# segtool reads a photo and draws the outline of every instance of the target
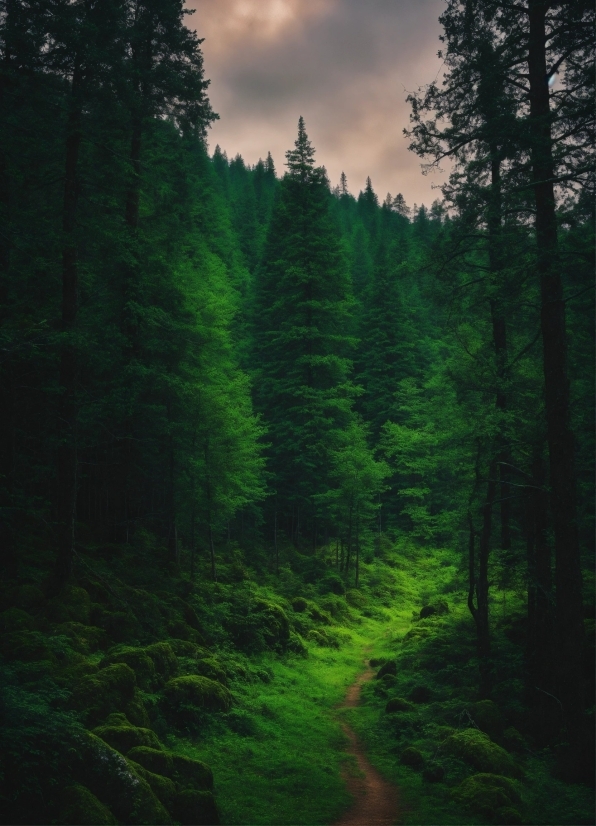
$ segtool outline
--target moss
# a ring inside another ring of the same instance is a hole
[[[47,602],[46,611],[48,618],[52,621],[58,623],[72,621],[87,624],[89,623],[91,607],[91,600],[87,591],[83,588],[72,585],[66,585],[59,595]]]
[[[175,712],[182,712],[187,706],[219,711],[227,711],[232,703],[232,695],[223,685],[206,677],[191,675],[173,678],[165,685],[164,692],[168,707]]]
[[[127,754],[133,747],[144,746],[156,749],[160,749],[161,745],[157,736],[151,729],[132,726],[128,724],[121,723],[116,725],[110,724],[97,727],[92,732],[122,754]]]
[[[369,660],[369,664],[371,668],[378,668],[385,664],[388,660],[385,658],[372,658]]]
[[[210,678],[223,684],[227,684],[227,678],[226,674],[218,660],[213,657],[209,657],[200,660],[196,660],[193,665],[193,670],[196,674]]]
[[[177,657],[191,657],[200,658],[205,656],[209,656],[209,650],[193,642],[186,640],[171,638],[168,643]]]
[[[98,723],[110,713],[122,709],[128,702],[132,701],[135,695],[136,680],[134,671],[124,663],[118,663],[99,670],[96,674],[83,677],[75,687],[71,700],[73,708],[84,713],[89,723]]]
[[[178,794],[173,807],[173,813],[182,826],[217,826],[220,822],[219,816],[214,798],[212,793],[207,791],[198,791],[185,789]]]
[[[389,699],[385,707],[386,713],[391,713],[412,711],[414,707],[411,703],[404,699],[400,697],[394,697]]]
[[[172,756],[169,752],[159,750],[145,746],[139,746],[131,749],[127,754],[127,758],[134,761],[150,772],[169,777],[173,777],[173,763]]]
[[[117,822],[108,808],[102,804],[92,792],[84,786],[77,784],[67,787],[64,791],[58,822],[67,826],[114,826]]]
[[[22,631],[30,631],[34,629],[35,622],[32,616],[24,610],[14,607],[1,612],[0,615],[0,632],[7,633]]]
[[[490,773],[480,773],[467,778],[453,791],[453,796],[456,801],[470,811],[490,819],[500,810],[511,808],[521,803],[521,797],[515,783],[506,777]],[[503,823],[502,819],[498,819],[498,823]]]
[[[501,734],[503,730],[503,724],[501,712],[496,704],[490,700],[486,699],[475,703],[469,707],[469,713],[477,727],[494,739],[498,738]]]
[[[201,635],[184,621],[178,618],[170,620],[167,624],[167,629],[170,636],[176,637],[196,644],[201,645],[204,641]]]
[[[421,771],[424,767],[425,761],[423,754],[415,747],[408,747],[401,753],[400,758],[401,763],[417,771]]]
[[[523,822],[522,816],[516,808],[507,806],[498,809],[495,814],[499,824],[503,826],[520,826]]]
[[[334,618],[341,619],[347,619],[351,617],[351,612],[344,598],[336,594],[331,594],[321,601],[321,608]]]
[[[138,688],[135,688],[133,698],[123,706],[123,710],[132,724],[141,727],[149,727],[150,722],[148,714],[140,692]]]
[[[135,771],[139,776],[147,782],[158,799],[167,809],[171,809],[174,803],[176,796],[176,786],[172,780],[162,775],[151,772],[129,758],[127,758],[127,762]]]
[[[521,777],[521,772],[508,753],[502,748],[491,741],[487,734],[476,729],[470,728],[452,735],[445,740],[443,747],[446,751],[467,763],[480,772],[511,777]]]
[[[301,597],[297,597],[291,600],[291,604],[294,611],[298,613],[303,613],[307,611],[308,606],[308,602],[305,598]]]
[[[149,690],[155,687],[156,683],[156,671],[154,663],[143,648],[126,646],[109,652],[107,656],[102,660],[101,665],[103,667],[117,663],[125,663],[135,672],[137,684],[143,688]]]
[[[392,660],[382,665],[376,675],[376,679],[380,679],[387,675],[395,676],[397,673],[397,665],[395,661]]]
[[[189,786],[194,788],[212,790],[213,788],[213,775],[209,766],[201,761],[193,759],[183,755],[172,753],[171,755],[173,763],[173,777],[183,786]]]
[[[91,732],[85,732],[79,736],[77,747],[73,752],[72,772],[78,782],[83,784],[106,805],[111,809],[118,821],[130,824],[172,824],[172,819],[147,782],[136,773],[132,765],[119,753]]]
[[[177,657],[169,643],[161,641],[145,647],[145,652],[151,659],[154,665],[156,673],[164,682],[176,675],[178,668]]]
[[[19,660],[27,662],[36,662],[44,660],[56,663],[56,658],[49,645],[45,636],[38,632],[32,631],[18,631],[0,636],[0,651],[7,660]]]

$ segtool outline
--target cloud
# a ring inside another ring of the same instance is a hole
[[[204,38],[205,72],[211,79],[210,98],[221,119],[211,129],[210,144],[218,143],[232,156],[239,152],[251,164],[271,151],[281,173],[285,152],[293,145],[298,117],[304,115],[307,131],[317,151],[317,161],[326,166],[333,184],[344,170],[352,190],[356,195],[369,174],[380,197],[401,191],[409,203],[430,203],[437,195],[430,187],[441,180],[441,176],[422,177],[419,158],[409,151],[402,133],[409,123],[409,107],[405,101],[407,92],[433,80],[440,70],[438,17],[444,6],[443,0],[240,0],[189,0],[188,7],[197,9],[188,24]]]

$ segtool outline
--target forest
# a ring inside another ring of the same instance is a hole
[[[431,206],[407,205],[402,193],[378,193],[371,182],[330,181],[301,115],[287,156],[250,163],[207,140],[214,121],[200,35],[181,0],[1,0],[0,10],[0,815],[2,824],[365,824],[349,817],[360,775],[346,732],[398,796],[391,824],[592,824],[594,815],[594,9],[583,0],[446,0],[441,18],[443,75],[409,96],[411,115],[404,138],[426,172],[443,165],[451,172]],[[357,679],[360,701],[341,705]]]

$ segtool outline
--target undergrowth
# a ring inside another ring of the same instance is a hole
[[[2,747],[0,784],[2,823],[131,823],[322,824],[334,822],[351,803],[340,772],[347,753],[339,721],[346,720],[364,742],[370,761],[399,789],[403,824],[592,823],[593,790],[553,778],[554,752],[536,749],[524,729],[523,684],[523,596],[519,587],[493,591],[494,690],[491,701],[479,701],[473,622],[466,609],[462,573],[455,554],[447,549],[425,549],[405,540],[393,545],[386,540],[362,561],[360,587],[345,582],[333,567],[333,548],[314,557],[289,550],[278,573],[228,547],[219,564],[219,582],[190,578],[155,561],[138,565],[140,547],[89,547],[78,556],[77,583],[53,598],[44,589],[44,572],[30,565],[24,578],[3,584],[0,618]],[[379,670],[375,679],[364,686],[358,708],[338,709],[345,692],[363,666],[364,656]]]

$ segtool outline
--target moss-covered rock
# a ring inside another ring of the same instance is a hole
[[[210,656],[210,653],[208,649],[191,641],[174,638],[168,639],[168,643],[177,657],[191,657],[200,658]]]
[[[389,699],[385,707],[385,712],[391,714],[399,712],[403,712],[412,711],[414,707],[411,703],[404,699],[400,697],[394,697]]]
[[[138,688],[135,688],[132,700],[128,701],[123,707],[123,710],[132,724],[136,726],[148,728],[150,724],[149,717],[141,693]]]
[[[182,721],[193,717],[193,709],[203,709],[213,711],[227,711],[232,703],[232,696],[226,687],[215,681],[203,676],[188,675],[171,679],[164,688],[165,710],[171,713]]]
[[[177,674],[178,666],[176,655],[168,642],[161,641],[145,647],[145,652],[153,661],[156,673],[164,682]]]
[[[489,735],[493,739],[499,738],[503,730],[503,722],[500,710],[494,702],[488,699],[484,699],[473,704],[469,708],[469,713],[477,727],[482,731]]]
[[[62,794],[62,802],[58,822],[67,826],[116,826],[117,822],[110,811],[89,789],[79,784],[74,784],[66,788]]]
[[[89,594],[84,588],[72,585],[67,585],[62,590],[59,595],[48,601],[46,605],[46,612],[48,617],[52,622],[60,623],[72,621],[84,624],[88,624],[90,619],[91,601]]]
[[[58,624],[55,629],[57,634],[65,636],[69,639],[70,644],[75,651],[85,654],[89,654],[102,649],[107,645],[107,636],[104,630],[95,626],[87,625],[73,621]]]
[[[180,785],[190,787],[209,790],[213,790],[213,775],[209,766],[201,761],[182,755],[171,753],[171,757],[173,762],[173,776]]]
[[[84,677],[76,684],[71,700],[71,704],[73,708],[85,714],[86,718],[91,724],[100,722],[111,712],[122,710],[135,697],[136,679],[134,671],[124,663],[117,663],[101,669],[95,674]]]
[[[132,765],[118,752],[91,732],[85,732],[78,737],[77,749],[73,751],[72,772],[76,781],[86,787],[105,805],[112,811],[118,821],[130,824],[172,824],[172,817],[156,796],[147,782],[136,773]]]
[[[138,643],[142,630],[137,618],[132,611],[112,611],[107,609],[100,605],[94,605],[91,618],[94,625],[97,625],[105,630],[110,640],[116,643]]]
[[[19,608],[13,607],[0,612],[0,633],[12,633],[22,631],[30,631],[34,629],[35,623],[34,618],[27,612]]]
[[[487,734],[476,729],[470,728],[452,735],[445,740],[442,747],[446,752],[451,754],[467,763],[479,772],[510,777],[521,777],[521,771],[507,752],[501,747],[491,741]]]
[[[134,761],[127,757],[128,762],[139,776],[147,782],[158,799],[168,810],[172,810],[177,794],[176,785],[171,779],[159,774],[153,773]]]
[[[127,754],[127,758],[139,764],[148,771],[152,773],[172,778],[173,774],[173,762],[171,752],[156,749],[144,746],[138,746],[131,749]]]
[[[382,679],[385,675],[389,675],[394,676],[397,674],[397,663],[392,660],[383,664],[375,676],[377,680],[378,679]]]
[[[136,727],[129,724],[120,723],[118,724],[109,724],[96,727],[92,732],[122,754],[127,754],[133,747],[144,746],[154,749],[160,749],[161,745],[157,736],[151,729],[147,728]]]
[[[217,826],[220,822],[219,816],[214,798],[212,793],[208,791],[200,791],[185,789],[178,794],[173,806],[173,814],[182,826]]]
[[[117,663],[125,663],[135,672],[137,684],[143,688],[150,690],[156,685],[156,672],[154,663],[143,648],[127,646],[123,646],[110,651],[102,661],[100,666],[105,667]]]
[[[226,686],[227,682],[227,675],[220,662],[215,657],[209,657],[202,659],[198,659],[193,662],[193,672],[200,676],[204,676],[221,683]]]
[[[480,773],[467,778],[453,791],[453,796],[456,801],[472,813],[491,819],[496,815],[498,824],[507,822],[499,818],[499,813],[506,809],[514,809],[519,817],[516,807],[523,801],[516,783],[507,777],[490,773]]]
[[[53,651],[49,645],[46,637],[41,633],[34,631],[18,631],[0,636],[0,652],[8,661],[18,660],[26,662],[35,662],[46,660],[55,664],[57,661]]]
[[[423,754],[415,747],[408,747],[401,752],[400,758],[400,762],[416,771],[420,771],[424,768],[425,762]]]

